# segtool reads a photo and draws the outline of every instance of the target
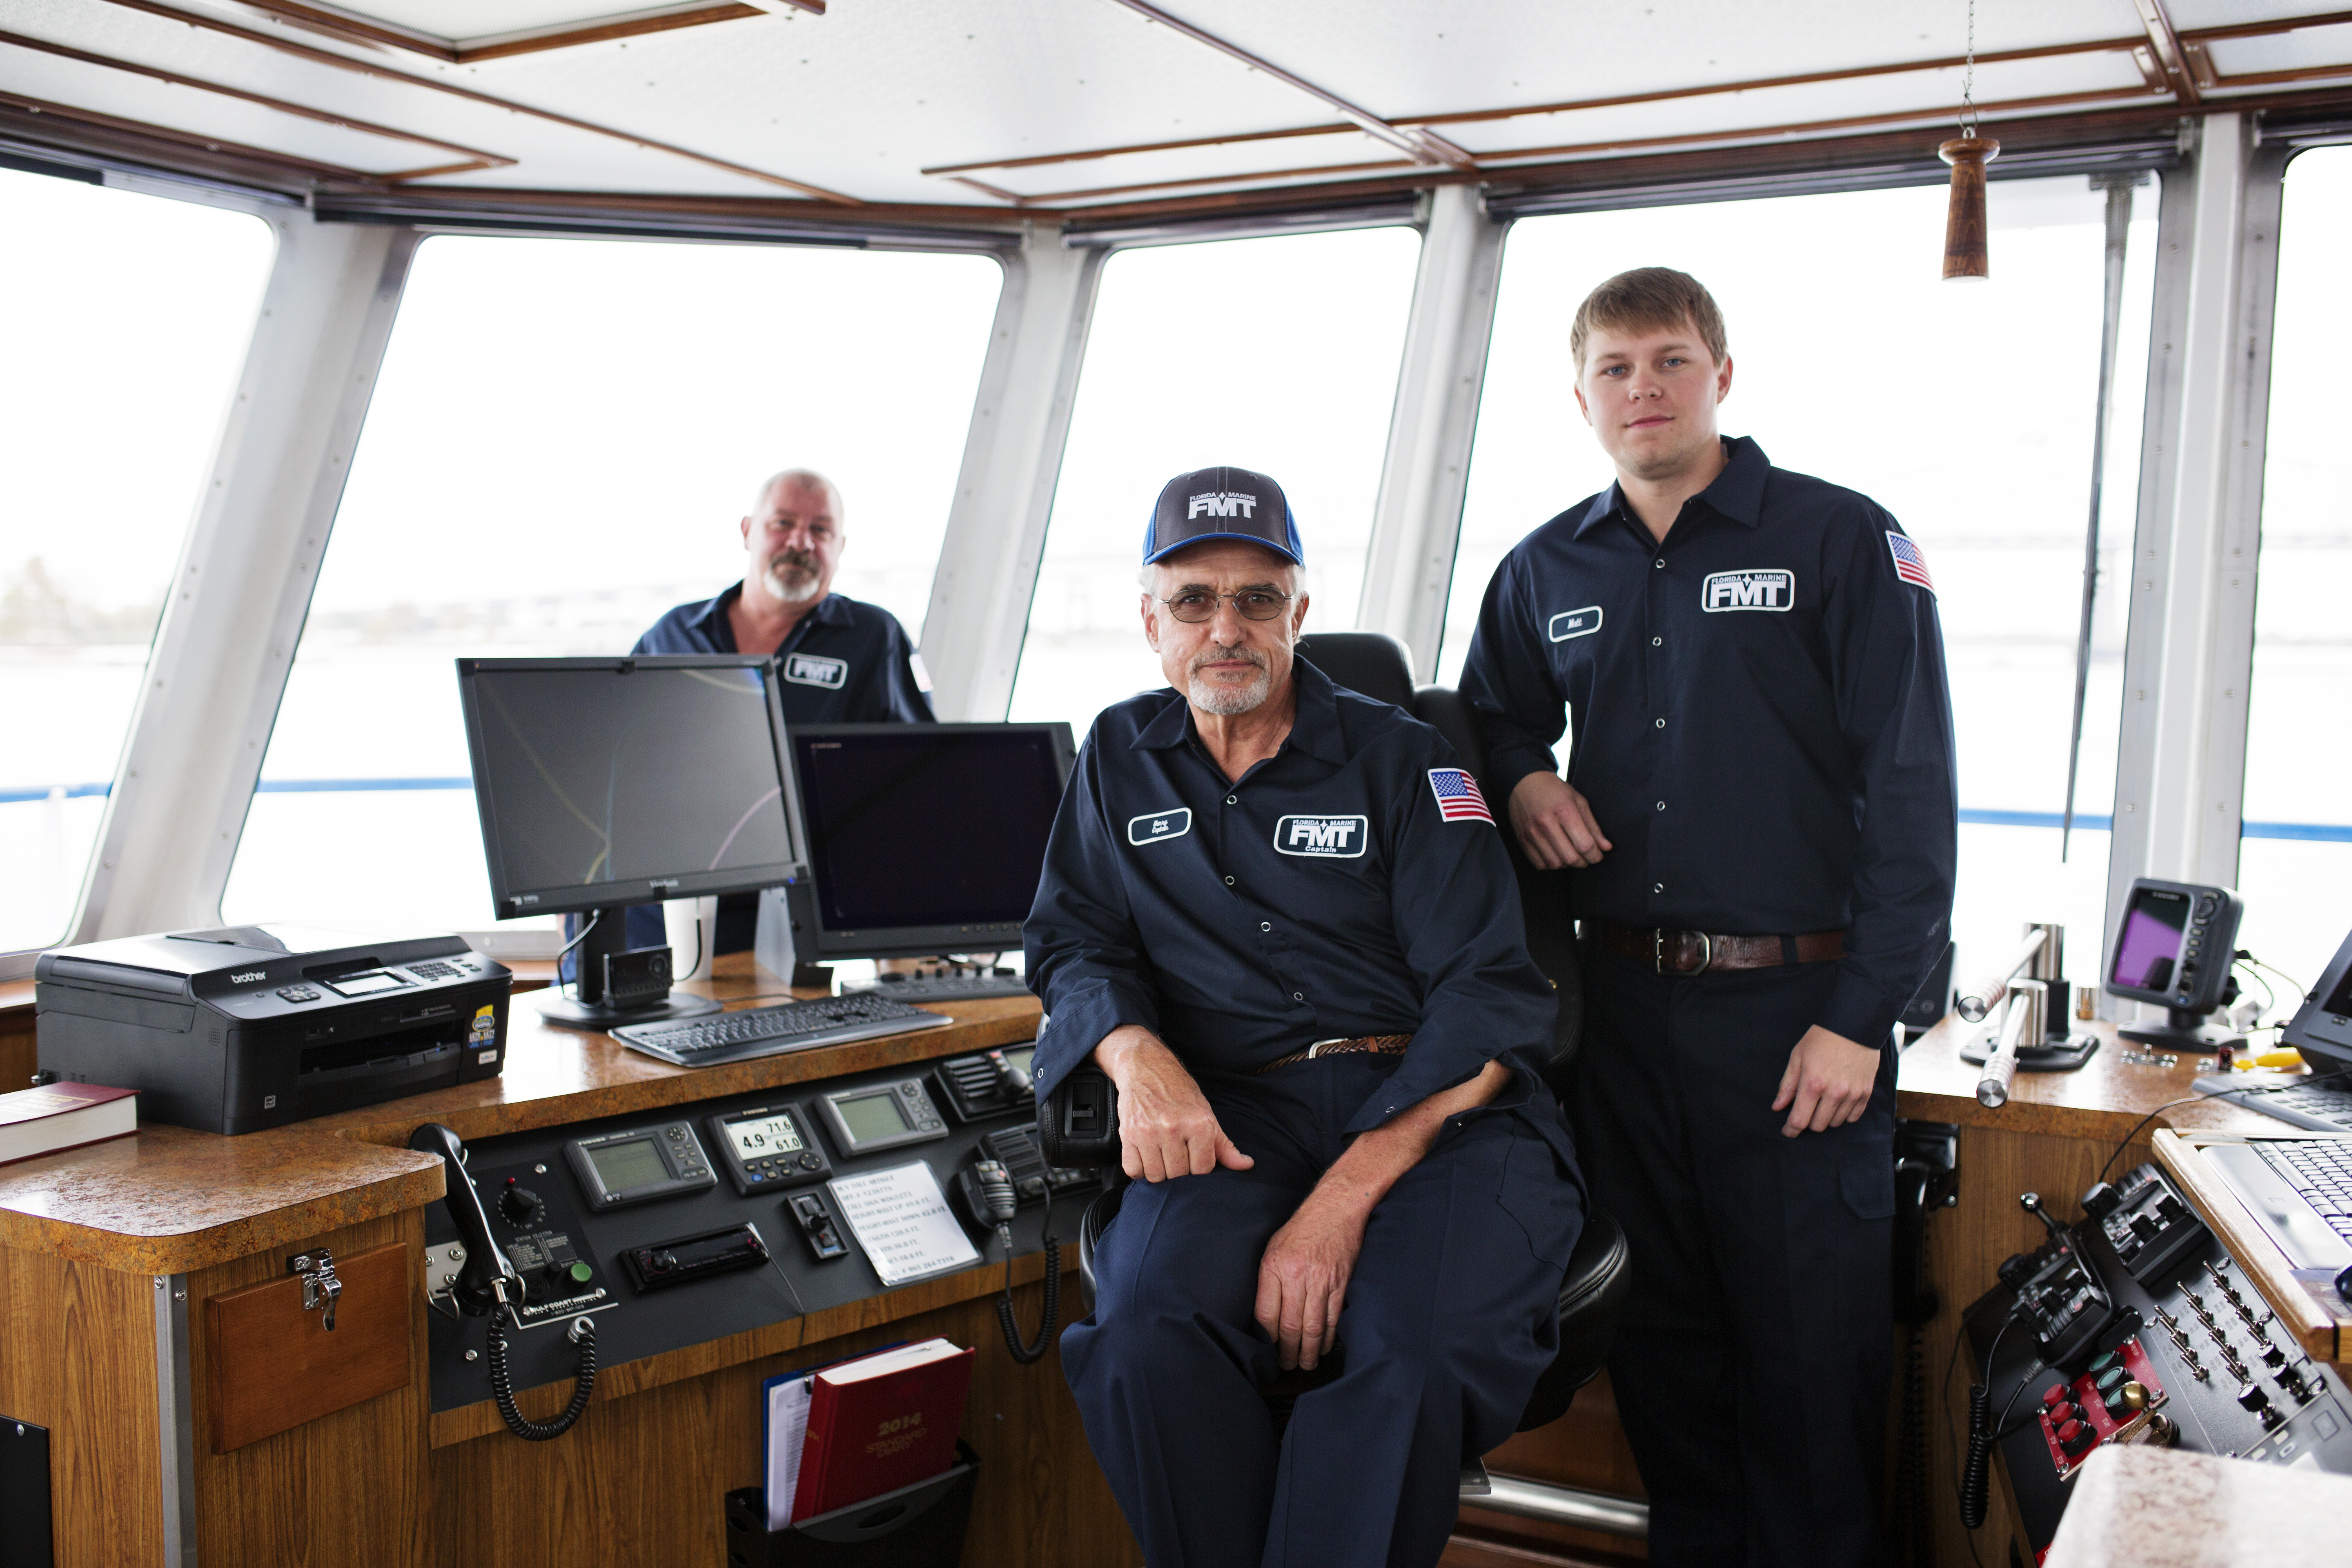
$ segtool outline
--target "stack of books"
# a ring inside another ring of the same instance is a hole
[[[975,1352],[940,1338],[771,1378],[764,1385],[767,1525],[772,1531],[942,1474],[953,1465]]]
[[[138,1131],[135,1091],[70,1082],[61,1082],[0,1096],[0,1165],[130,1134]]]

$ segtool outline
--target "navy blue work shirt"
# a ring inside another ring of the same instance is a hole
[[[1337,686],[1306,660],[1295,661],[1296,721],[1279,751],[1230,783],[1202,745],[1186,700],[1166,688],[1106,709],[1093,726],[1061,803],[1024,940],[1028,975],[1049,1016],[1032,1066],[1043,1098],[1119,1026],[1150,1028],[1195,1072],[1245,1073],[1321,1039],[1412,1033],[1412,1043],[1349,1125],[1369,1130],[1432,1093],[1465,1081],[1498,1056],[1526,1071],[1521,1103],[1570,1159],[1556,1105],[1532,1076],[1550,1041],[1557,1004],[1549,983],[1527,954],[1515,879],[1496,826],[1475,816],[1445,816],[1433,774],[1459,769],[1444,738],[1399,709]]]
[[[853,722],[929,722],[936,719],[929,701],[929,681],[903,627],[888,611],[832,592],[812,607],[779,647],[781,703],[787,725]],[[677,605],[639,637],[633,655],[734,654],[739,652],[728,614],[743,590],[739,583],[710,600]]]
[[[1544,523],[1507,555],[1490,583],[1461,682],[1490,744],[1491,786],[1498,807],[1527,774],[1556,771],[1551,749],[1571,711],[1576,724],[1569,775],[1614,847],[1570,879],[1576,915],[1629,925],[1759,935],[1843,930],[1847,951],[1819,1025],[1856,1042],[1880,1047],[1948,939],[1956,869],[1957,795],[1953,732],[1939,620],[1924,559],[1888,513],[1862,494],[1773,467],[1753,439],[1727,440],[1727,467],[1683,509],[1663,543],[1654,539],[1614,486]]]

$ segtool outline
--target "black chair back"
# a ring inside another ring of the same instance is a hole
[[[1339,685],[1360,694],[1415,712],[1414,690],[1409,650],[1399,639],[1377,632],[1335,631],[1311,634],[1300,638],[1295,649]]]

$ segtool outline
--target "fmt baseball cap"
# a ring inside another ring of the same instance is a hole
[[[1171,479],[1160,493],[1144,541],[1143,563],[1150,564],[1185,546],[1209,540],[1230,539],[1259,543],[1303,566],[1303,552],[1296,522],[1282,489],[1268,476],[1236,467],[1220,466],[1192,471]]]

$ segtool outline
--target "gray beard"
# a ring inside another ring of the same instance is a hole
[[[1237,716],[1253,710],[1267,700],[1270,690],[1270,672],[1260,667],[1249,685],[1238,689],[1214,682],[1198,675],[1191,676],[1188,684],[1188,699],[1196,709],[1219,716]]]
[[[772,597],[788,604],[801,604],[815,598],[819,593],[820,580],[815,572],[808,572],[803,580],[795,585],[790,583],[782,571],[772,564],[762,574],[762,584]]]

